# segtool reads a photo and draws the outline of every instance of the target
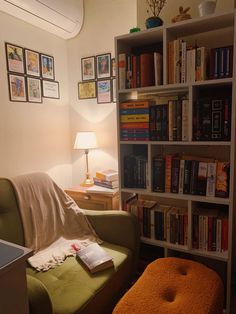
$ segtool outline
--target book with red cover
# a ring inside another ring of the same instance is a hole
[[[140,87],[153,86],[155,85],[155,80],[154,61],[154,53],[144,53],[140,55],[140,83],[141,81]]]

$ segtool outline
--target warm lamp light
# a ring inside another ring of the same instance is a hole
[[[76,136],[75,142],[74,145],[74,149],[84,150],[85,151],[86,159],[86,178],[82,184],[80,185],[86,186],[90,186],[94,184],[93,180],[90,177],[88,165],[88,157],[89,149],[93,149],[97,147],[97,141],[95,132],[78,132]]]

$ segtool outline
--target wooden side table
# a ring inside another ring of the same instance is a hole
[[[80,208],[86,209],[99,210],[118,210],[119,208],[119,194],[118,189],[110,190],[112,191],[108,193],[104,192],[100,192],[96,193],[95,191],[91,192],[88,191],[88,188],[81,186],[77,186],[70,188],[65,190],[65,191],[70,197],[74,199],[74,200]]]
[[[0,283],[1,281],[0,290],[0,312],[6,314],[29,314],[29,308],[27,294],[26,271],[26,261],[32,254],[32,250],[26,248],[6,241],[0,240]]]

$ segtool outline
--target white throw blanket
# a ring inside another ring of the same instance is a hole
[[[10,180],[15,190],[20,211],[24,231],[25,245],[34,250],[34,255],[28,259],[29,263],[36,269],[45,271],[62,263],[67,256],[75,255],[75,250],[72,244],[75,244],[79,249],[94,242],[102,243],[98,237],[84,214],[83,210],[79,208],[75,202],[45,173],[33,173],[31,174],[15,177]]]

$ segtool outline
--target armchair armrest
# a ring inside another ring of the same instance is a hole
[[[103,240],[109,242],[129,248],[133,252],[135,265],[135,267],[138,259],[140,238],[138,222],[136,216],[127,212],[118,210],[106,210],[102,211],[90,210],[84,210],[85,214],[99,237]]]
[[[53,314],[52,304],[47,289],[41,281],[40,281],[36,278],[32,276],[27,274],[27,285],[29,304],[30,314]]]

